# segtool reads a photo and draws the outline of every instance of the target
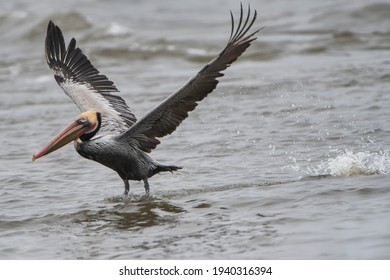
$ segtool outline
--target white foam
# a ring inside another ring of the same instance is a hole
[[[337,156],[334,158],[330,158],[326,161],[323,162],[315,168],[308,168],[309,174],[311,176],[327,175],[336,176],[346,176],[363,175],[384,174],[388,174],[390,171],[390,151],[369,152],[369,151],[358,152],[354,153],[353,151],[349,150],[337,151]]]
[[[105,30],[108,35],[119,36],[126,35],[130,33],[130,30],[126,27],[116,23],[111,23]]]

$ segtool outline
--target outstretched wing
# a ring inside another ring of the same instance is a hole
[[[232,28],[230,38],[226,46],[221,53],[205,66],[201,71],[179,90],[170,96],[158,106],[137,122],[127,131],[118,136],[120,140],[130,142],[136,145],[145,152],[149,152],[157,146],[160,142],[157,138],[165,136],[172,133],[188,115],[189,112],[195,109],[199,102],[215,89],[219,81],[216,79],[224,75],[221,71],[225,70],[229,66],[249,47],[251,42],[256,39],[254,36],[260,29],[248,34],[249,31],[256,19],[257,15],[256,9],[252,17],[249,5],[246,17],[244,17],[242,4],[239,22],[236,29],[233,15],[231,11]]]
[[[121,132],[125,131],[136,122],[136,117],[134,116],[125,102],[120,96],[113,93],[118,91],[114,84],[105,75],[99,74],[99,72],[91,63],[78,47],[76,49],[76,41],[73,37],[66,49],[65,42],[60,28],[51,21],[48,23],[47,36],[45,42],[45,52],[48,65],[53,70],[55,79],[60,86],[78,107],[82,112],[87,111],[94,111],[99,112],[103,115],[100,132]]]

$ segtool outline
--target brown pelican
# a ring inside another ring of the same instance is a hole
[[[222,51],[181,88],[166,99],[138,121],[123,99],[117,94],[118,90],[110,80],[99,72],[76,45],[76,40],[72,38],[67,48],[60,28],[50,21],[48,25],[47,34],[45,42],[45,52],[47,63],[54,73],[55,79],[59,85],[78,107],[82,113],[63,131],[35,154],[32,159],[35,160],[60,148],[73,140],[76,151],[83,157],[96,161],[116,171],[124,182],[126,196],[130,190],[129,180],[143,181],[146,194],[150,194],[148,179],[159,172],[176,171],[182,167],[171,165],[164,165],[152,159],[149,154],[161,142],[157,139],[172,133],[188,115],[188,112],[194,110],[199,102],[215,89],[218,83],[217,78],[224,76],[221,72],[231,65],[250,45],[256,39],[254,35],[260,30],[249,32],[257,16],[256,10],[251,14],[250,5],[245,17],[241,4],[240,18],[236,28],[233,15],[231,11],[231,34],[226,46]]]

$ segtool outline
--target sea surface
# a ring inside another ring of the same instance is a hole
[[[131,196],[123,197],[123,182],[114,171],[79,156],[71,144],[34,162],[31,156],[80,114],[77,108],[57,85],[44,58],[44,41],[49,20],[60,26],[67,42],[74,36],[79,46],[99,70],[113,81],[136,116],[140,118],[183,85],[224,48],[230,34],[230,9],[238,18],[240,5],[238,0],[186,1],[118,1],[90,0],[84,1],[16,0],[0,2],[0,259],[390,259],[390,1],[285,0],[267,1],[252,0],[249,5],[260,13],[255,28],[263,28],[252,45],[225,73],[216,90],[199,105],[173,134],[162,139],[162,143],[151,155],[160,162],[184,167],[180,172],[159,174],[150,179],[151,197],[145,199],[142,182],[131,182]]]

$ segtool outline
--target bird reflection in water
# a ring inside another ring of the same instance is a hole
[[[131,197],[124,199],[117,197],[105,199],[110,202],[122,202],[111,208],[96,211],[90,210],[81,211],[76,214],[75,221],[77,223],[85,224],[91,227],[95,227],[100,230],[107,228],[115,228],[123,230],[130,229],[136,230],[154,226],[170,224],[175,224],[177,220],[177,215],[186,211],[184,209],[171,203],[150,197],[145,197],[136,200]]]

